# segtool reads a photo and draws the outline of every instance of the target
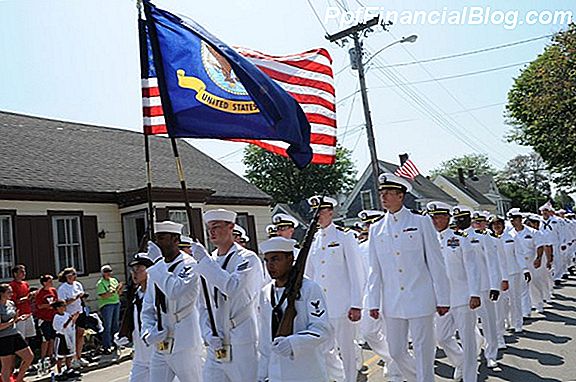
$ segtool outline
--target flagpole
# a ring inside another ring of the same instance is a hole
[[[147,23],[149,36],[154,58],[155,67],[159,81],[160,96],[162,101],[166,126],[169,132],[174,122],[171,101],[165,88],[164,73],[160,50],[158,46],[158,39],[154,23]],[[172,148],[176,163],[177,171],[184,199],[188,223],[191,237],[195,237],[192,213],[182,164],[180,158],[177,145],[176,138],[171,137]],[[213,336],[219,336],[215,320],[210,297],[206,280],[203,276],[200,276],[201,283],[211,330]],[[144,3],[144,13],[148,21],[150,17],[148,5]]]

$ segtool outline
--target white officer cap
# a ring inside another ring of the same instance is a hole
[[[523,217],[523,215],[519,208],[511,208],[507,213],[507,217],[510,219],[518,217]]]
[[[154,224],[154,227],[155,233],[171,233],[180,235],[182,234],[182,230],[184,226],[182,224],[171,221],[161,221],[163,222],[158,222]]]
[[[288,226],[294,228],[296,228],[299,224],[297,220],[293,217],[289,215],[281,213],[277,214],[272,217],[272,223],[276,226],[278,227],[283,226]]]
[[[192,246],[193,240],[188,236],[182,235],[180,238],[179,248],[180,247],[188,247]]]
[[[143,265],[147,267],[147,268],[153,265],[154,261],[149,257],[147,253],[137,253],[129,263],[128,266],[131,267],[138,265]]]
[[[212,221],[222,221],[234,223],[237,215],[236,212],[231,211],[223,209],[216,209],[214,210],[210,210],[205,212],[203,216],[205,224],[207,224]]]
[[[412,189],[412,185],[407,179],[403,178],[391,173],[383,173],[378,177],[379,185],[379,190],[390,189],[395,189],[400,190],[406,193],[410,192]]]
[[[431,216],[439,214],[448,214],[448,216],[451,212],[451,206],[446,203],[438,201],[433,201],[426,204],[426,213]]]
[[[498,221],[499,221],[505,224],[505,219],[503,217],[496,215],[490,215],[488,219],[489,223],[492,224]]]
[[[266,231],[269,238],[277,236],[277,228],[275,225],[271,224],[266,226]]]
[[[532,221],[538,222],[542,222],[542,217],[536,214],[530,213],[528,215],[527,213],[526,219]]]
[[[469,207],[464,205],[458,205],[452,208],[452,216],[456,218],[468,215],[472,216],[471,215],[473,210]]]
[[[321,208],[333,208],[337,206],[338,202],[333,198],[326,196],[322,197],[317,195],[316,196],[309,197],[308,202],[312,209]],[[322,204],[321,202],[322,199]]]
[[[106,264],[101,267],[101,273],[110,272],[112,272],[112,267],[110,265]]]
[[[539,212],[546,211],[554,212],[554,208],[550,202],[550,200],[543,205],[539,207]]]
[[[474,211],[471,216],[473,220],[478,222],[481,221],[487,221],[489,217],[489,213],[485,211]]]
[[[364,224],[372,224],[381,219],[385,214],[383,211],[375,210],[364,210],[360,212],[359,211],[358,216]]]
[[[233,230],[233,234],[239,236],[240,236],[241,239],[247,242],[250,240],[248,236],[247,235],[246,231],[244,228],[237,224],[235,224]]]
[[[293,252],[296,244],[296,240],[286,238],[278,236],[279,237],[274,237],[267,240],[259,244],[259,250],[264,254],[271,252]]]

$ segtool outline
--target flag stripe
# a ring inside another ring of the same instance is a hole
[[[316,95],[301,94],[289,92],[289,94],[295,98],[297,102],[302,105],[307,104],[314,104],[319,105],[327,109],[332,112],[336,112],[334,103],[326,100],[321,97],[315,96]]]
[[[314,71],[306,70],[306,69],[290,65],[290,63],[286,62],[278,62],[253,58],[248,59],[259,68],[265,68],[286,74],[292,76],[321,81],[328,83],[332,83],[332,73],[325,73]]]
[[[292,76],[284,73],[267,68],[263,67],[259,67],[263,72],[273,79],[282,82],[299,85],[304,85],[326,91],[332,95],[335,95],[335,90],[332,84],[327,83],[322,81],[314,80],[306,78]]]
[[[409,159],[403,164],[403,165],[396,170],[395,175],[415,180],[413,179],[421,173],[419,171],[413,162]]]

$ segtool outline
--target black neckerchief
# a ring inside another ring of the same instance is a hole
[[[272,283],[271,288],[271,293],[270,297],[272,308],[271,326],[272,334],[272,339],[276,338],[276,334],[280,325],[284,313],[282,309],[282,305],[285,299],[285,293],[284,292],[277,305],[276,303],[275,287]]]

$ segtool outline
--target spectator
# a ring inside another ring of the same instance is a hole
[[[15,354],[22,359],[16,381],[19,382],[23,381],[26,372],[33,361],[33,353],[20,332],[16,329],[16,325],[20,322],[27,320],[31,314],[18,315],[15,303],[12,301],[13,295],[12,289],[9,284],[0,284],[0,349],[1,375],[2,381],[11,381],[11,376],[14,368],[15,358]]]
[[[48,369],[51,365],[51,359],[53,352],[53,346],[56,332],[55,334],[52,323],[56,311],[52,308],[51,304],[58,300],[57,292],[53,285],[53,276],[47,274],[40,277],[40,281],[42,288],[36,293],[36,302],[37,308],[36,315],[42,335],[41,354],[41,358],[40,362],[43,369]]]
[[[77,312],[71,315],[66,311],[67,307],[65,300],[58,300],[50,304],[56,313],[53,320],[53,328],[56,333],[55,347],[57,359],[57,370],[58,374],[54,379],[61,381],[80,376],[80,374],[72,368],[72,361],[75,351],[75,324],[81,313]],[[63,369],[63,359],[67,367],[65,371]]]
[[[101,273],[102,277],[98,280],[96,287],[96,292],[98,295],[98,304],[103,320],[104,331],[103,334],[103,354],[111,354],[112,337],[118,332],[119,326],[120,301],[119,296],[124,285],[112,276],[112,269],[110,265],[104,265],[101,269]]]
[[[23,265],[17,265],[12,268],[12,273],[13,279],[10,283],[11,288],[13,293],[12,300],[15,304],[19,315],[27,315],[28,319],[19,321],[15,324],[17,329],[27,341],[36,336],[36,331],[32,314],[30,285],[24,280],[26,277],[26,267]]]
[[[75,269],[71,267],[63,270],[59,276],[59,281],[62,283],[58,289],[57,293],[60,299],[64,300],[66,304],[66,312],[72,315],[78,312],[79,314],[75,323],[76,330],[74,360],[71,365],[76,368],[88,366],[89,362],[81,358],[84,341],[84,330],[86,327],[86,315],[83,308],[82,298],[85,296],[84,289],[81,283],[76,280],[77,274]]]

